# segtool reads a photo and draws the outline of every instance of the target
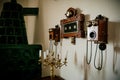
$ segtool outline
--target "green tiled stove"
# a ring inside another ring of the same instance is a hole
[[[39,56],[39,50],[42,50],[42,46],[40,45],[32,45],[28,44],[24,19],[24,11],[28,9],[27,8],[25,9],[19,4],[15,1],[17,0],[11,0],[11,2],[8,2],[4,3],[0,18],[0,80],[32,80],[37,76],[41,77],[41,64],[38,64]],[[28,10],[30,10],[29,8]],[[25,13],[26,15],[26,12]]]

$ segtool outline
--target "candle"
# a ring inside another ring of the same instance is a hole
[[[57,55],[57,46],[55,46],[55,59]]]
[[[44,54],[44,59],[46,59],[46,52],[44,50],[43,56]]]
[[[41,50],[39,50],[39,57],[41,57]]]
[[[46,54],[48,57],[49,53],[48,55],[49,51],[47,50],[46,49]]]
[[[59,54],[61,60],[62,58],[62,44],[60,42],[59,47]]]

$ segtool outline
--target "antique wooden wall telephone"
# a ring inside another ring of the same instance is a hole
[[[107,42],[108,32],[107,34],[108,30],[108,18],[105,17],[101,15],[98,15],[95,19],[87,22],[87,41],[86,56],[86,60],[88,64],[90,64],[92,56],[92,43],[93,41],[96,45],[95,55],[94,60],[94,65],[96,69],[101,70],[102,69],[103,59],[103,52],[106,48],[106,45],[108,41]],[[100,53],[101,56],[100,65],[97,67],[95,63],[96,59],[97,49],[98,51],[98,44],[99,46],[99,50],[101,50],[101,55]],[[88,42],[92,42],[90,43],[91,45],[90,57],[88,61]]]
[[[50,28],[49,31],[49,38],[50,42],[49,47],[50,48],[49,51],[52,51],[53,49],[53,43],[56,47],[56,51],[55,51],[57,54],[57,46],[59,41],[60,43],[60,29],[59,25],[55,25],[55,28]]]
[[[60,20],[61,28],[61,38],[67,38],[72,37],[72,39],[71,43],[75,44],[75,39],[76,37],[81,38],[79,37],[84,38],[85,37],[84,24],[85,17],[84,14],[77,13],[77,9],[75,9],[71,7],[67,10],[67,11],[65,15],[66,15],[66,19],[64,19]]]

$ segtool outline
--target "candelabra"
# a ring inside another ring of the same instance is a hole
[[[58,55],[56,50],[55,52],[52,50],[53,51],[49,50],[48,52],[48,50],[42,54],[44,55],[43,62],[43,66],[50,66],[50,72],[51,80],[53,80],[55,76],[54,73],[54,69],[59,69],[63,66],[65,66],[63,65],[67,66],[67,56],[65,57],[63,61],[62,62],[62,57],[59,53]],[[40,56],[39,63],[41,61],[41,57]],[[39,53],[40,53],[39,56],[41,54],[41,50]]]

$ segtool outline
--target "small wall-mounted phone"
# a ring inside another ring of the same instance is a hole
[[[56,25],[55,28],[50,28],[49,31],[49,42],[50,40],[49,47],[49,52],[53,52],[53,45],[55,45],[56,46],[55,53],[57,53],[57,46],[59,41],[60,43],[60,29],[59,25]]]
[[[108,43],[107,37],[108,39],[108,18],[105,17],[101,15],[98,15],[95,19],[87,22],[87,43],[86,47],[87,45],[86,52],[86,60],[88,64],[90,64],[92,56],[92,43],[93,41],[96,45],[95,55],[94,60],[94,65],[96,69],[101,70],[102,69],[103,59],[103,52],[106,48],[106,44]],[[99,58],[101,58],[100,65],[97,67],[95,63],[96,59],[96,56],[98,47],[99,45],[99,50],[101,50],[101,55],[100,53],[101,57]],[[89,49],[91,49],[90,53],[90,57],[88,61],[88,51],[89,53],[88,48],[88,42],[91,42],[91,48]]]
[[[57,24],[55,27],[56,28],[50,28],[49,31],[49,40],[55,40],[55,42],[59,42],[60,40],[60,28]]]
[[[74,37],[75,38],[76,37],[80,38],[80,37],[84,38],[85,37],[84,24],[85,17],[84,14],[78,14],[76,9],[72,8],[69,8],[66,13],[65,16],[66,14],[67,19],[63,19],[60,21],[61,27],[61,38],[65,38]]]
[[[87,39],[90,40],[94,41],[96,43],[107,43],[108,41],[107,42],[108,32],[108,18],[104,17],[100,15],[98,15],[95,20],[89,21],[87,23]]]

